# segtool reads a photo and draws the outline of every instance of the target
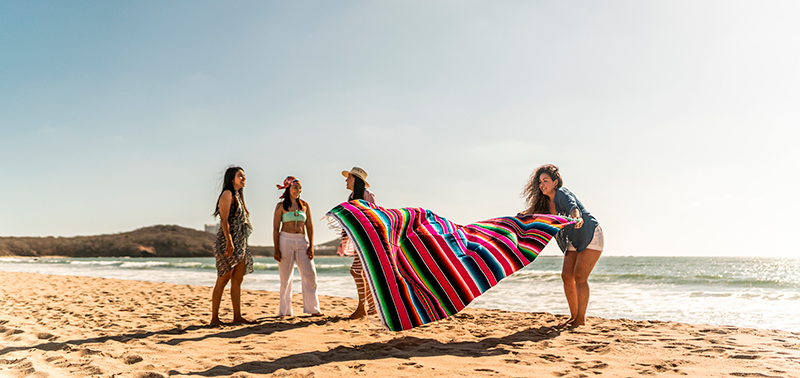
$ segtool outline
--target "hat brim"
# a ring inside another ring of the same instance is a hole
[[[346,178],[350,175],[352,174],[353,175],[360,178],[365,183],[365,187],[368,188],[370,187],[369,183],[358,175],[353,173],[349,171],[342,171],[342,175]]]

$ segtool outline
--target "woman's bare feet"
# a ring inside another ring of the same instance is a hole
[[[357,308],[354,312],[354,313],[350,315],[349,319],[357,319],[365,317],[367,314],[364,308],[364,307],[363,303],[359,303],[358,307]]]
[[[569,319],[559,324],[557,327],[558,328],[572,327],[574,325],[575,319],[573,318],[569,318]]]
[[[570,327],[575,327],[582,326],[586,325],[585,319],[575,319],[570,323]]]
[[[257,322],[246,320],[245,318],[241,317],[237,318],[234,318],[233,323],[234,324],[254,324]]]
[[[222,324],[222,323],[219,318],[212,318],[209,324],[212,326],[217,326]]]

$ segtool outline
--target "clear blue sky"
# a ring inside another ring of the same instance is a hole
[[[380,205],[391,207],[422,206],[460,224],[515,213],[524,207],[519,194],[532,169],[547,162],[559,165],[567,185],[605,227],[607,255],[798,256],[796,229],[800,128],[800,3],[795,1],[745,2],[727,1],[611,2],[539,1],[222,2],[200,1],[0,1],[0,236],[67,236],[122,232],[155,224],[172,224],[201,229],[211,218],[224,170],[229,164],[243,165],[249,178],[245,192],[255,230],[250,244],[272,245],[272,212],[279,193],[274,187],[288,174],[300,177],[315,220],[348,195],[341,172],[355,165],[365,168]],[[335,237],[323,221],[316,221],[318,243]]]

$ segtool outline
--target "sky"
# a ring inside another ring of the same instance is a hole
[[[800,3],[793,1],[747,2],[732,1],[606,2],[574,1],[188,1],[0,1],[0,236],[67,236],[117,233],[157,224],[172,224],[199,229],[211,222],[224,170],[231,164],[244,167],[248,179],[244,197],[255,229],[250,245],[272,245],[272,215],[280,192],[275,188],[288,174],[300,178],[315,221],[315,244],[336,238],[322,216],[349,195],[340,171],[362,166],[381,207],[425,207],[459,224],[514,214],[526,207],[520,194],[533,169],[548,162],[559,166],[565,184],[604,226],[606,255],[799,257],[794,217],[798,212],[800,142]],[[545,254],[558,254],[558,247],[548,246]]]

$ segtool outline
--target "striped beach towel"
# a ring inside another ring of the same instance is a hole
[[[360,258],[383,325],[391,331],[405,330],[453,316],[480,295],[503,279],[532,262],[555,234],[566,225],[572,223],[569,219],[550,215],[531,215],[495,218],[464,226],[457,225],[423,208],[387,209],[360,200],[342,203],[331,210],[328,215],[338,220],[353,242]]]

